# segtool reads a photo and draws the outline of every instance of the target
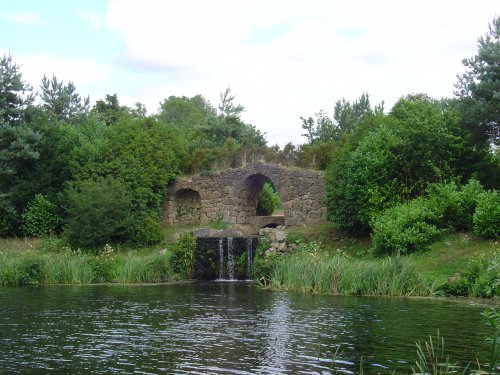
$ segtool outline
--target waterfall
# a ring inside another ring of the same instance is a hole
[[[219,279],[223,279],[224,277],[224,259],[223,242],[223,238],[219,238],[219,260],[218,264],[219,274]]]
[[[233,242],[233,238],[229,236],[227,240],[228,244],[227,250],[228,254],[227,266],[228,274],[228,278],[231,280],[235,279],[234,278],[235,264],[234,255]]]
[[[247,261],[247,279],[252,279],[252,265],[253,259],[252,252],[253,238],[249,237],[246,240]]]

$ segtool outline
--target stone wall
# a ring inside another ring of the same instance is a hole
[[[200,174],[187,178],[180,178],[169,186],[163,212],[164,219],[168,224],[193,223],[198,220],[202,224],[214,221],[223,221],[230,224],[252,224],[252,220],[256,215],[257,199],[265,181],[271,181],[280,197],[283,207],[284,221],[285,225],[297,225],[319,223],[326,222],[326,208],[323,203],[325,192],[324,180],[321,172],[293,168],[288,168],[278,165],[263,163],[255,163],[244,167],[225,170],[220,172]]]

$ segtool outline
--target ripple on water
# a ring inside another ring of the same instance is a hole
[[[385,368],[406,367],[415,360],[415,341],[421,341],[440,330],[453,357],[468,362],[485,347],[486,328],[478,324],[480,307],[452,304],[442,301],[376,298],[313,296],[298,295],[261,290],[247,283],[220,282],[199,284],[151,286],[129,286],[49,287],[37,289],[4,288],[0,297],[0,372],[19,374],[41,371],[51,373],[95,374],[104,372],[126,374],[138,373],[241,374],[327,374],[335,372],[351,374],[358,370],[361,355],[365,364],[365,374],[376,373]],[[456,335],[456,326],[460,326],[460,335]]]

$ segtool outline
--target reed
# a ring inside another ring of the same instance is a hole
[[[49,284],[83,284],[113,282],[124,283],[157,283],[170,281],[179,278],[171,268],[170,255],[152,251],[143,252],[135,251],[116,252],[110,245],[106,245],[98,255],[71,249],[62,245],[59,241],[50,239],[42,241],[36,240],[5,240],[0,242],[0,286],[32,285]]]
[[[95,276],[93,265],[93,256],[85,253],[73,252],[69,250],[60,253],[44,254],[45,260],[43,270],[43,284],[88,284],[94,282]]]
[[[414,262],[409,257],[389,257],[382,259],[355,259],[341,255],[304,251],[298,251],[286,257],[277,266],[271,278],[271,285],[275,288],[299,292],[322,293],[341,295],[382,295],[393,296],[432,295],[436,293],[436,288],[418,275]]]
[[[140,254],[129,252],[128,253],[118,254],[112,262],[112,266],[111,273],[113,282],[126,283],[157,283],[175,280],[176,276],[171,266],[168,255],[156,253],[144,254]]]

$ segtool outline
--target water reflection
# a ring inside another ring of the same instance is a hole
[[[258,370],[269,372],[278,372],[282,369],[286,368],[286,364],[289,358],[287,351],[287,345],[290,341],[290,337],[292,333],[290,327],[290,299],[288,295],[280,294],[276,294],[276,297],[269,309],[260,314],[258,320],[264,324],[260,327],[265,334],[264,346],[261,354],[258,358]]]
[[[221,282],[155,286],[100,286],[78,287],[0,288],[0,373],[13,374],[37,373],[84,374],[110,373],[223,374],[326,374],[335,372],[358,373],[360,357],[364,360],[366,374],[383,373],[383,368],[404,368],[415,359],[415,341],[423,340],[440,329],[452,357],[468,361],[473,360],[478,351],[486,352],[486,327],[480,323],[479,308],[439,301],[384,298],[310,296],[264,291],[247,283]],[[344,353],[340,356],[334,356],[339,347]]]

